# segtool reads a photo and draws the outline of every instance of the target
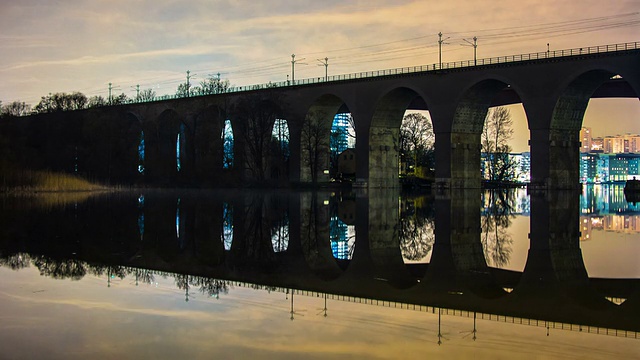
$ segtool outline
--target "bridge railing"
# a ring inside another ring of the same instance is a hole
[[[640,50],[640,42],[628,42],[615,44],[539,52],[469,60],[439,63],[432,64],[370,71],[335,75],[325,77],[309,78],[297,80],[273,82],[242,86],[230,87],[224,93],[232,93],[273,88],[279,88],[304,85],[372,78],[407,74],[456,69],[535,60],[552,59],[557,58],[632,50]],[[152,99],[140,100],[132,99],[127,103],[137,103],[168,100],[187,97],[182,95],[160,95]],[[193,94],[189,97],[207,96],[212,94]]]

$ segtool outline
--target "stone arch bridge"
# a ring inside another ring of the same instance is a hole
[[[640,93],[640,43],[631,43],[479,60],[475,62],[436,65],[345,75],[331,78],[240,88],[228,93],[130,104],[63,113],[33,116],[15,128],[17,138],[22,139],[25,150],[20,152],[27,166],[65,170],[78,169],[93,178],[119,182],[213,186],[271,179],[268,141],[275,118],[286,119],[290,129],[291,156],[284,165],[286,175],[276,181],[290,183],[328,180],[328,146],[331,122],[336,113],[348,111],[354,117],[356,132],[356,177],[370,187],[398,187],[398,132],[406,109],[429,109],[435,133],[436,179],[439,186],[446,188],[475,188],[480,186],[480,136],[489,106],[523,103],[530,132],[531,185],[539,188],[570,189],[579,187],[579,132],[587,105],[591,97],[622,97],[637,98]],[[222,169],[223,150],[221,133],[227,118],[231,123],[234,133],[235,169]],[[145,174],[137,173],[138,147],[141,132],[145,140]],[[184,142],[180,171],[176,167],[176,141]]]

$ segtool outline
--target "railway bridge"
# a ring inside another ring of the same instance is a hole
[[[531,157],[531,186],[544,189],[571,189],[579,187],[579,133],[589,100],[594,97],[618,97],[637,98],[640,93],[640,42],[411,67],[233,88],[222,94],[178,98],[166,97],[159,100],[32,117],[17,136],[39,145],[29,153],[40,160],[40,164],[51,169],[78,169],[94,178],[120,182],[181,183],[215,186],[277,177],[269,158],[271,130],[276,119],[286,119],[289,129],[290,158],[281,166],[279,181],[288,183],[328,181],[330,128],[335,114],[350,112],[356,124],[356,179],[371,188],[397,188],[399,159],[398,133],[406,109],[429,110],[435,134],[436,182],[442,188],[480,188],[480,136],[488,109],[493,106],[522,103],[527,119]],[[234,167],[223,165],[224,141],[221,135],[228,120],[234,133]],[[140,133],[144,138],[144,172],[138,172]],[[51,140],[44,135],[63,133],[65,139]],[[176,146],[182,142],[182,153],[176,158]],[[27,139],[39,135],[41,140]]]

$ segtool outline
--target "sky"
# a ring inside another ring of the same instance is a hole
[[[4,104],[18,100],[35,106],[41,97],[50,93],[79,91],[89,96],[98,95],[107,97],[110,82],[114,92],[135,96],[136,84],[142,89],[153,88],[158,95],[174,93],[179,83],[185,82],[188,69],[195,83],[217,73],[237,86],[285,80],[291,73],[291,53],[296,55],[295,78],[322,77],[326,68],[320,62],[327,57],[329,75],[437,63],[438,59],[438,32],[446,40],[442,50],[443,62],[473,59],[473,48],[466,41],[478,36],[477,58],[546,51],[548,42],[551,50],[638,41],[640,37],[640,0],[539,0],[499,1],[347,0],[304,1],[282,0],[258,1],[241,0],[147,1],[22,0],[0,2],[0,98]],[[637,121],[640,110],[636,109],[633,113]]]

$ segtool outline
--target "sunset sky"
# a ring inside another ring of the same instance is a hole
[[[316,1],[275,0],[262,2],[245,0],[139,1],[22,0],[0,2],[0,99],[4,104],[18,99],[34,106],[47,93],[80,91],[86,94],[107,96],[109,83],[113,83],[114,92],[135,96],[135,86],[139,84],[141,89],[152,88],[159,94],[173,94],[179,83],[185,81],[187,69],[194,75],[193,83],[219,72],[235,86],[286,80],[291,71],[291,54],[296,53],[296,79],[324,76],[324,68],[318,59],[329,58],[329,75],[415,65],[438,63],[438,32],[442,32],[447,44],[443,46],[443,62],[473,59],[473,47],[460,45],[478,36],[478,58],[545,51],[549,42],[551,50],[640,41],[640,2],[636,0],[522,0],[517,2],[497,1],[334,0]]]

